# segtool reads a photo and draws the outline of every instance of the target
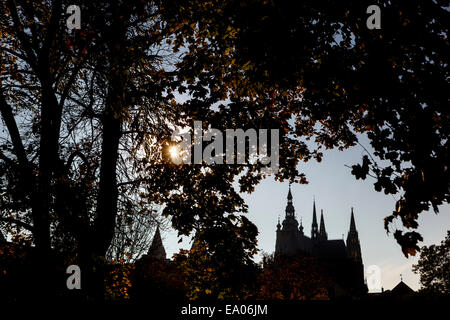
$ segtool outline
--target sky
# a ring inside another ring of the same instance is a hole
[[[311,160],[306,163],[300,163],[298,169],[306,174],[309,184],[304,185],[296,184],[292,185],[293,202],[297,219],[302,219],[305,233],[309,237],[311,232],[313,197],[315,197],[318,212],[323,209],[326,229],[329,239],[346,239],[349,230],[351,207],[354,207],[355,221],[359,236],[365,273],[368,277],[367,268],[372,265],[379,266],[381,273],[381,285],[385,290],[392,289],[400,280],[400,274],[405,283],[415,290],[420,289],[419,276],[413,273],[411,269],[413,264],[417,263],[419,256],[405,258],[392,233],[387,234],[384,228],[384,217],[389,216],[395,206],[395,197],[374,190],[373,184],[374,179],[369,177],[365,180],[356,180],[347,166],[360,163],[365,151],[361,146],[356,146],[343,151],[333,150],[325,151],[322,162]],[[260,261],[262,252],[272,253],[275,248],[277,218],[283,221],[287,202],[288,182],[281,183],[270,177],[259,183],[252,194],[241,194],[248,206],[248,218],[259,228],[258,247],[261,251],[255,260]],[[440,211],[438,215],[431,211],[420,214],[418,231],[425,239],[418,246],[438,244],[444,239],[450,227],[450,205],[439,206]],[[168,258],[182,248],[190,248],[190,242],[186,238],[179,244],[176,231],[169,231],[162,235]],[[371,152],[368,140],[361,136],[360,143]],[[398,219],[393,226],[405,231]]]

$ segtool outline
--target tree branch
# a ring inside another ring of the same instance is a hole
[[[34,228],[29,224],[19,220],[12,218],[0,217],[0,221],[6,222],[7,223],[11,223],[15,224],[32,232],[33,232]]]
[[[2,87],[0,89],[0,113],[5,122],[12,141],[15,153],[19,161],[20,165],[24,168],[28,167],[28,161],[27,157],[17,125],[16,121],[15,121],[11,106],[7,102],[3,93]]]
[[[0,159],[4,160],[7,163],[12,166],[15,166],[15,162],[11,159],[9,158],[4,154],[0,151]]]
[[[121,182],[117,184],[118,187],[131,184],[139,183],[145,180],[141,178],[138,179],[129,181]]]
[[[15,30],[17,30],[17,35],[23,46],[28,57],[28,61],[33,69],[36,70],[37,66],[38,67],[37,63],[37,59],[30,42],[27,38],[26,34],[24,33],[24,29],[19,17],[17,10],[15,1],[11,0],[8,0],[8,6],[10,10],[14,25],[15,25]]]

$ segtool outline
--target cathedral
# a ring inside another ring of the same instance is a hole
[[[285,212],[285,218],[281,225],[279,220],[277,226],[276,237],[275,256],[311,256],[317,258],[318,260],[333,280],[334,284],[333,289],[335,296],[361,296],[367,292],[367,287],[364,282],[364,270],[358,233],[356,227],[353,209],[351,210],[350,225],[346,241],[345,243],[343,239],[328,239],[328,235],[326,231],[323,211],[321,211],[320,222],[318,226],[315,201],[313,202],[311,236],[305,235],[302,223],[297,221],[293,204],[291,191],[289,187]]]

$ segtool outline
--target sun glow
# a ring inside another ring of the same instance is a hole
[[[180,154],[178,146],[172,146],[171,148],[170,146],[169,152],[172,159],[177,159],[179,156],[179,152]]]

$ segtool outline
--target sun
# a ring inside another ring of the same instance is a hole
[[[179,150],[178,146],[172,146],[171,148],[170,146],[169,152],[172,159],[173,160],[178,158],[179,156]]]

